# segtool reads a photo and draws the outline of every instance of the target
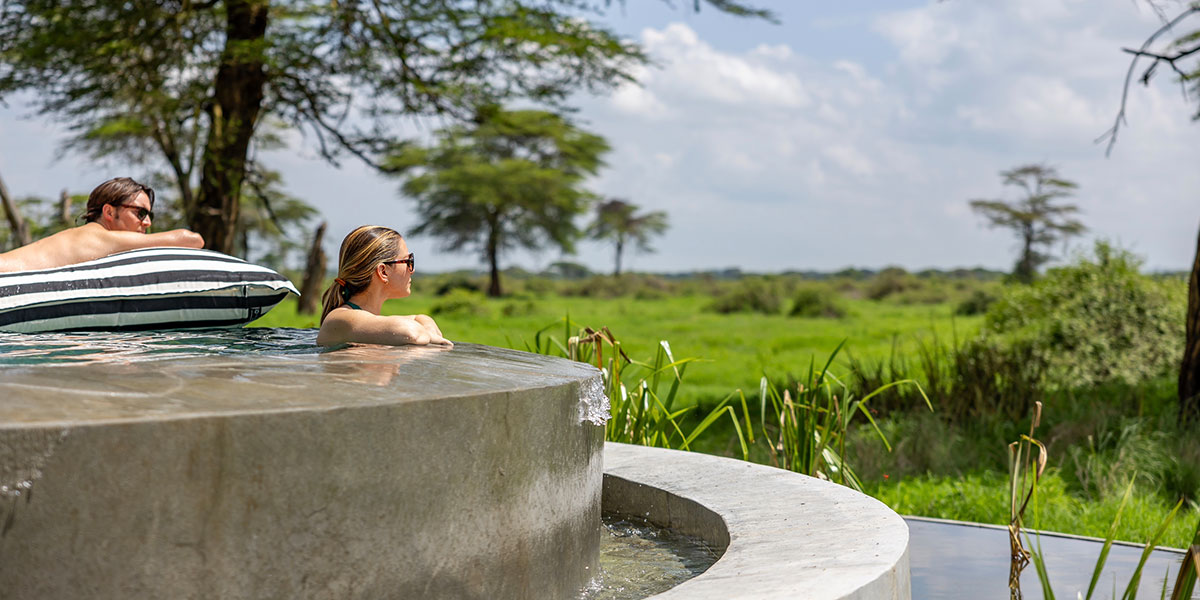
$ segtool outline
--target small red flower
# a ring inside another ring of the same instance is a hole
[[[889,480],[889,475],[887,474],[883,474],[883,478],[886,480]]]

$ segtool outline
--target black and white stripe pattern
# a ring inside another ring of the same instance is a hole
[[[273,270],[213,251],[182,248],[148,248],[120,253],[89,262],[47,270],[0,273],[0,331],[31,332],[82,330],[131,330],[239,326],[254,320],[271,309],[290,293],[300,295],[291,282]]]

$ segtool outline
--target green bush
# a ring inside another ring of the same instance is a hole
[[[811,318],[841,318],[846,315],[846,311],[839,301],[838,297],[831,291],[827,289],[810,288],[800,288],[795,294],[789,316]]]
[[[506,317],[522,316],[530,316],[538,313],[538,306],[532,299],[526,298],[515,298],[510,301],[505,303],[501,308],[501,314]]]
[[[631,296],[641,299],[661,299],[671,295],[674,291],[671,283],[658,276],[628,273],[619,276],[597,275],[581,280],[564,283],[560,293],[565,296],[574,296],[596,298],[614,298]]]
[[[463,289],[454,289],[433,303],[430,309],[431,315],[448,316],[472,316],[487,317],[491,315],[491,311],[483,294]]]
[[[1200,443],[1193,438],[1181,437],[1178,443],[1179,447],[1163,468],[1162,487],[1164,494],[1168,500],[1181,498],[1194,508],[1200,506]]]
[[[967,298],[963,300],[955,307],[955,315],[971,316],[985,314],[993,303],[996,301],[996,296],[984,289],[977,288],[973,290]]]
[[[1079,256],[1072,265],[1051,270],[1031,286],[1009,286],[985,315],[985,334],[1010,343],[1027,343],[1048,363],[1053,384],[1070,387],[1113,381],[1135,383],[1177,368],[1184,339],[1184,286],[1177,280],[1158,281],[1139,272],[1140,261],[1128,252],[1101,241],[1096,243],[1093,256]]]
[[[724,314],[739,312],[755,312],[772,315],[780,314],[782,307],[782,301],[775,287],[759,279],[747,279],[728,292],[719,297],[709,306],[709,310]]]
[[[521,281],[519,286],[523,293],[539,297],[544,297],[553,294],[556,290],[556,286],[553,280],[543,277],[532,277]]]
[[[1046,365],[1026,342],[1003,345],[991,339],[977,338],[949,346],[943,345],[936,340],[919,343],[915,365],[895,354],[886,361],[862,361],[850,358],[850,385],[856,392],[875,389],[889,382],[909,378],[918,380],[941,418],[953,423],[967,423],[983,417],[998,417],[1015,423],[1027,415],[1034,402],[1044,397],[1043,382]],[[900,387],[887,390],[873,401],[872,407],[884,413],[917,409],[924,405],[914,389]]]
[[[441,297],[449,295],[457,290],[464,290],[470,292],[483,292],[485,285],[477,278],[463,274],[455,273],[444,276],[438,281],[434,295]]]
[[[900,267],[889,267],[875,275],[866,285],[864,293],[867,298],[873,300],[880,300],[899,293],[923,287],[921,281]]]
[[[905,305],[924,304],[929,305],[946,303],[949,299],[949,293],[948,286],[940,286],[919,284],[918,287],[906,289],[891,296],[891,300]]]

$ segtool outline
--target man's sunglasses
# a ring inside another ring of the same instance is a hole
[[[390,261],[384,261],[382,264],[406,263],[408,267],[409,272],[413,272],[415,269],[415,255],[410,252],[406,258]]]
[[[120,204],[119,207],[135,209],[136,211],[136,215],[139,221],[144,220],[148,217],[152,220],[154,215],[153,211],[139,206],[126,204]]]

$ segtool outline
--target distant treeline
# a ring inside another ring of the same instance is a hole
[[[719,269],[667,272],[643,272],[639,274],[670,280],[702,279],[711,280],[738,280],[749,277],[777,276],[818,281],[836,279],[867,280],[881,274],[904,275],[910,274],[920,278],[963,279],[982,281],[992,281],[1004,279],[1008,273],[981,267],[945,269],[925,269],[910,273],[902,267],[889,266],[877,269],[849,267],[834,271],[802,270],[787,270],[776,272],[764,272],[746,271],[736,267]],[[567,262],[555,262],[539,273],[519,267],[510,267],[502,271],[504,276],[519,279],[537,277],[568,279],[582,279],[605,274],[601,271],[594,271],[582,264]],[[430,274],[472,277],[487,274],[483,269],[461,269]],[[1184,276],[1184,271],[1164,273],[1169,276]]]

